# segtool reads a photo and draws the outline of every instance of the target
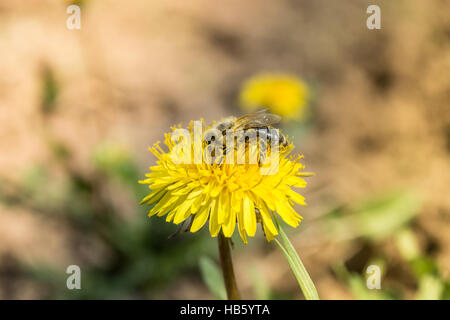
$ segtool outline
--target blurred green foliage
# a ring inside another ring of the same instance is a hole
[[[268,300],[274,298],[275,298],[275,296],[265,278],[264,277],[255,266],[251,266],[249,273],[253,289],[253,294],[256,300]]]
[[[414,194],[408,191],[402,190],[390,191],[380,195],[374,195],[363,200],[347,206],[336,207],[326,214],[324,221],[328,226],[329,230],[335,237],[348,239],[362,237],[368,240],[376,241],[391,236],[405,225],[409,223],[418,213],[421,207],[421,200]]]
[[[399,254],[407,268],[403,272],[410,272],[416,286],[416,299],[446,299],[450,297],[449,293],[450,283],[443,278],[435,259],[422,252],[417,242],[416,236],[411,227],[412,222],[422,207],[422,201],[416,194],[405,190],[397,190],[374,196],[359,203],[350,208],[337,208],[325,216],[333,236],[346,240],[361,239],[369,246],[375,246],[379,243],[393,241],[396,245]],[[404,298],[398,289],[394,288],[391,282],[380,290],[375,289],[369,290],[366,284],[366,275],[356,272],[350,272],[344,263],[340,263],[334,266],[334,270],[339,279],[345,282],[356,299],[374,299],[379,300]],[[362,271],[364,272],[369,265],[378,265],[382,270],[382,278],[385,274],[390,262],[383,258],[371,256]]]
[[[222,272],[220,268],[211,258],[205,256],[200,259],[199,265],[203,280],[209,290],[213,295],[217,299],[226,300],[227,296],[224,281],[222,276]]]
[[[83,172],[71,165],[70,151],[66,151],[61,158],[60,148],[51,148],[55,154],[53,166],[43,164],[33,167],[25,173],[21,183],[7,190],[0,189],[1,200],[7,205],[27,208],[47,218],[62,222],[66,226],[71,248],[69,248],[75,259],[69,263],[80,266],[82,273],[82,290],[68,290],[66,286],[67,275],[63,269],[47,264],[37,262],[32,264],[18,263],[23,277],[34,281],[44,288],[45,298],[77,299],[140,298],[163,297],[160,291],[176,281],[178,276],[190,272],[193,276],[197,276],[197,260],[203,255],[215,252],[215,245],[203,232],[194,236],[183,234],[171,239],[167,238],[177,228],[157,218],[149,219],[146,213],[148,209],[138,205],[139,201],[148,191],[136,182],[141,178],[138,169],[130,153],[124,147],[109,143],[98,147],[93,153],[92,162],[93,171],[88,174]],[[91,255],[104,255],[104,261],[93,261]],[[88,250],[81,249],[85,245],[89,246]],[[63,171],[62,176],[54,171]],[[97,253],[98,248],[103,248]]]
[[[344,264],[341,263],[334,266],[334,270],[338,277],[347,284],[349,289],[356,299],[363,300],[388,300],[395,299],[399,298],[399,295],[394,288],[382,288],[382,290],[373,289],[369,289],[367,286],[366,280],[364,276],[358,273],[354,272],[349,272]]]
[[[216,241],[211,241],[207,233],[199,233],[194,236],[184,234],[168,239],[176,228],[160,219],[147,217],[148,208],[136,205],[149,191],[136,182],[141,178],[140,171],[128,149],[116,143],[104,143],[93,150],[90,169],[83,171],[74,164],[70,148],[53,136],[44,123],[44,138],[53,157],[46,163],[34,164],[17,184],[0,177],[0,200],[4,205],[24,208],[47,219],[61,222],[69,242],[69,251],[74,260],[69,263],[80,266],[82,273],[81,290],[68,290],[66,286],[67,275],[64,268],[38,261],[29,264],[14,258],[14,274],[16,278],[34,281],[41,288],[43,298],[77,299],[140,298],[164,297],[164,289],[175,283],[182,276],[191,275],[197,278],[199,270],[205,284],[215,298],[224,299],[226,295],[220,269],[210,257],[216,253]],[[371,195],[363,201],[335,207],[316,222],[326,226],[326,236],[335,241],[359,241],[363,247],[376,247],[379,243],[393,241],[396,245],[400,256],[414,279],[417,299],[450,299],[450,283],[444,278],[434,258],[420,249],[411,225],[421,208],[421,199],[416,194],[403,190],[397,190],[378,195]],[[334,273],[349,289],[356,299],[396,299],[403,298],[398,289],[389,285],[381,290],[368,290],[364,268],[357,271],[349,270],[347,261],[342,261],[333,266]],[[43,123],[58,107],[59,85],[52,70],[44,68],[42,74],[41,110]],[[290,294],[274,292],[255,269],[250,272],[255,299],[293,298]],[[286,132],[300,140],[305,139],[313,125],[313,116],[301,126],[294,124],[285,124]],[[382,277],[387,277],[391,262],[379,251],[374,250],[365,261],[365,267],[374,263],[382,268]]]
[[[198,261],[201,256],[215,252],[215,244],[203,232],[194,236],[184,234],[168,239],[177,227],[157,218],[148,219],[147,208],[138,203],[149,191],[137,181],[142,178],[139,169],[128,149],[114,142],[104,143],[92,151],[91,164],[88,169],[80,169],[75,163],[72,150],[53,133],[47,122],[50,116],[59,108],[58,101],[60,86],[54,73],[49,67],[43,66],[41,74],[41,109],[42,139],[46,143],[50,156],[45,163],[35,163],[23,175],[18,184],[0,176],[0,202],[7,206],[23,208],[61,226],[69,245],[66,252],[74,261],[67,261],[69,265],[78,265],[81,269],[81,290],[68,290],[66,286],[66,268],[41,261],[25,262],[15,257],[3,257],[2,262],[9,261],[12,267],[5,269],[0,264],[0,277],[5,276],[8,281],[24,280],[34,282],[40,289],[41,298],[80,299],[141,298],[164,297],[164,290],[177,280],[179,276],[189,274],[198,278]],[[9,279],[6,274],[14,269],[15,279]],[[14,297],[14,293],[2,292],[6,296]]]
[[[42,93],[41,104],[41,108],[44,115],[49,114],[55,110],[57,105],[56,100],[59,93],[59,86],[56,80],[54,73],[50,68],[44,67],[42,71],[42,87],[41,91]]]

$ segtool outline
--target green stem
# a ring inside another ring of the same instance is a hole
[[[228,300],[240,300],[240,297],[235,278],[232,261],[230,239],[225,237],[221,231],[218,236],[218,243],[220,259],[223,276],[227,293]]]

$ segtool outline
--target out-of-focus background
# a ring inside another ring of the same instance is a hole
[[[169,126],[201,118],[207,122],[245,113],[239,98],[247,80],[267,72],[288,74],[301,80],[309,90],[304,116],[281,124],[297,145],[295,152],[303,153],[307,170],[317,173],[302,191],[309,206],[297,208],[304,218],[300,227],[288,233],[312,277],[322,299],[450,299],[450,63],[450,2],[434,0],[360,1],[291,0],[269,1],[147,1],[89,0],[76,2],[81,8],[81,30],[66,29],[68,1],[0,1],[0,299],[74,298],[132,298],[205,299],[224,296],[217,264],[216,240],[210,238],[207,231],[166,239],[177,227],[146,216],[147,209],[137,204],[149,189],[136,183],[156,160],[146,149],[169,131]],[[282,252],[272,243],[267,243],[260,230],[246,247],[237,236],[233,252],[238,283],[244,299],[303,299]],[[66,267],[77,264],[82,271],[81,290],[66,289]],[[366,8],[373,3],[381,7],[381,30],[368,30]],[[381,267],[381,290],[369,290],[365,284],[369,265]]]

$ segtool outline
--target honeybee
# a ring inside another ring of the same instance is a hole
[[[206,142],[208,146],[213,148],[219,144],[219,148],[223,147],[223,155],[225,155],[230,148],[226,146],[226,134],[232,132],[237,139],[238,145],[245,148],[249,141],[250,136],[247,131],[251,131],[261,140],[260,148],[262,147],[265,151],[260,150],[260,155],[263,159],[266,155],[267,147],[266,143],[271,144],[272,141],[278,141],[280,146],[286,147],[288,144],[286,137],[278,130],[272,130],[274,125],[281,121],[281,117],[277,115],[269,113],[266,109],[247,114],[238,118],[233,116],[224,119],[218,122],[209,129],[210,133],[206,132]],[[187,232],[190,228],[193,222],[193,215],[188,223],[186,219],[175,232],[168,237],[171,238],[183,232]],[[257,215],[258,222],[261,222],[261,217],[259,209],[255,208]],[[222,134],[221,137],[216,135],[213,131],[218,131]],[[220,163],[224,158],[220,156],[216,161]],[[211,155],[214,157],[214,151]]]
[[[266,141],[269,145],[273,141],[277,141],[279,145],[285,147],[288,143],[286,137],[277,130],[271,130],[274,129],[272,125],[279,123],[281,119],[281,117],[277,115],[269,113],[268,113],[266,109],[251,113],[250,113],[238,118],[233,116],[224,119],[213,125],[211,129],[222,133],[222,137],[217,139],[215,138],[210,142],[215,144],[223,144],[223,154],[225,155],[229,149],[226,145],[225,136],[231,132],[237,139],[237,145],[244,145],[249,142],[249,140],[252,134],[259,138],[262,147],[267,150]]]

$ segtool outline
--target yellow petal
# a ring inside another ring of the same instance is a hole
[[[264,231],[267,241],[271,242],[274,238],[274,234],[272,234],[270,230],[267,228],[266,224],[263,223],[263,227]]]
[[[176,224],[178,224],[187,219],[191,213],[190,212],[190,208],[195,199],[189,199],[191,200],[186,200],[178,207],[177,212],[174,218],[174,221],[172,221]]]
[[[278,202],[276,204],[276,210],[277,212],[282,218],[286,223],[294,227],[297,227],[299,223],[302,219],[302,217],[296,213],[288,203]]]
[[[236,225],[236,211],[232,209],[231,209],[228,217],[225,223],[222,227],[223,232],[225,237],[230,237],[233,235]]]
[[[221,190],[222,186],[218,184],[217,184],[213,186],[212,187],[212,188],[210,192],[210,196],[213,197],[217,197],[219,194]]]
[[[167,216],[166,218],[166,222],[172,222],[174,217],[176,213],[175,209],[174,211],[173,209]],[[162,215],[164,215],[163,213]],[[159,214],[158,215],[159,217]]]
[[[169,213],[169,215],[166,220],[167,222],[171,222],[178,209],[179,206],[185,201],[186,197],[187,196],[181,196],[183,197],[178,197],[178,199],[174,202],[167,206],[165,206],[159,210],[157,216],[161,217],[168,213]]]
[[[240,192],[233,192],[231,195],[231,203],[232,209],[236,211],[237,212],[241,210],[242,206],[242,193]]]
[[[228,191],[224,191],[220,194],[219,199],[219,203],[218,220],[218,224],[222,225],[226,220],[228,217],[230,213],[230,200],[229,193]]]
[[[174,190],[182,186],[186,185],[187,184],[183,181],[180,181],[171,185],[166,188],[168,190]]]
[[[149,216],[151,216],[159,212],[164,206],[166,207],[177,200],[178,200],[178,197],[172,197],[171,193],[170,192],[166,192],[159,202],[149,211]]]
[[[244,223],[243,213],[242,209],[238,211],[237,214],[238,227],[239,233],[244,243],[247,244],[247,237],[245,232]]]
[[[219,232],[221,227],[218,223],[218,201],[217,199],[213,199],[210,206],[211,208],[209,223],[209,227],[210,233],[212,237],[216,237],[217,236]]]
[[[266,204],[262,201],[260,201],[258,208],[260,212],[263,222],[264,227],[267,228],[270,233],[274,235],[278,235],[278,232],[274,224],[269,210]]]
[[[193,214],[197,213],[202,206],[203,201],[204,203],[204,198],[208,195],[199,195],[194,201],[192,204],[190,211]]]
[[[246,231],[249,236],[254,236],[256,232],[256,216],[254,208],[254,203],[250,199],[248,196],[244,196],[243,201],[244,224],[245,228]]]
[[[203,189],[201,188],[197,188],[195,189],[189,193],[188,198],[189,199],[199,196],[203,191]]]
[[[161,190],[157,190],[153,191],[148,195],[141,200],[140,204],[146,203],[150,205],[159,201],[164,195],[166,191],[165,189],[159,189]]]
[[[209,202],[206,206],[202,207],[198,213],[196,214],[190,229],[191,232],[197,232],[200,228],[204,227],[203,226],[206,222],[210,213],[210,204]]]
[[[307,183],[305,180],[296,176],[290,176],[286,178],[285,183],[290,186],[302,188],[306,187]]]
[[[305,198],[296,192],[291,189],[289,189],[288,191],[287,189],[287,194],[291,199],[299,204],[304,205],[306,205]]]

